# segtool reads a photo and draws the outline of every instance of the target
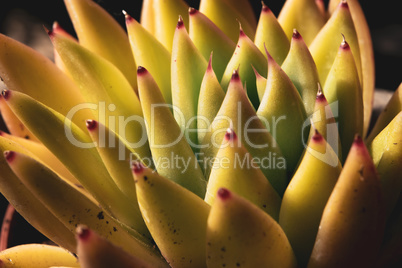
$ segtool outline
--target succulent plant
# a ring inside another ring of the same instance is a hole
[[[264,2],[257,17],[248,1],[201,0],[197,9],[180,0],[144,0],[139,22],[124,11],[126,30],[98,4],[90,0],[64,0],[77,36],[67,32],[57,23],[47,30],[55,52],[54,62],[32,49],[4,35],[0,35],[0,75],[6,86],[0,97],[0,109],[9,131],[0,134],[0,191],[17,211],[33,226],[57,245],[20,245],[0,251],[0,267],[352,267],[386,267],[400,261],[402,245],[401,177],[402,151],[402,95],[400,86],[378,118],[374,127],[369,130],[374,92],[374,61],[370,32],[359,2],[355,0],[331,0],[327,9],[321,0],[287,0],[277,18]]]

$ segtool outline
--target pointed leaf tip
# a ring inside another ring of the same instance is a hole
[[[15,153],[14,151],[4,151],[4,156],[7,162],[9,162],[13,161],[13,158],[14,160],[16,154]]]
[[[239,38],[243,38],[247,36],[244,31],[241,25],[240,20],[239,22],[239,27],[240,25],[239,34]]]
[[[364,142],[361,136],[362,135],[356,134],[354,138],[354,145],[359,146],[364,146]]]
[[[297,30],[298,29],[293,29],[292,39],[299,40],[302,38],[300,34]]]
[[[232,128],[228,128],[225,134],[225,139],[228,141],[233,141],[237,139],[237,136],[235,132]]]
[[[346,40],[345,36],[343,35],[345,34],[341,34],[343,39],[341,44],[340,47],[342,49],[350,49],[350,47]]]
[[[190,17],[192,15],[194,15],[198,13],[198,10],[192,7],[190,7],[189,9],[189,13]]]
[[[262,8],[262,12],[266,13],[271,12],[271,9],[262,1],[261,0]]]
[[[340,7],[345,8],[349,8],[347,1],[348,0],[341,0],[341,2],[339,4]]]
[[[89,238],[91,234],[91,232],[89,228],[87,226],[83,225],[79,225],[76,230],[76,233],[79,240],[83,241],[87,241]]]
[[[9,90],[5,89],[4,89],[1,94],[4,99],[7,100],[9,99],[10,95],[11,92]]]
[[[319,100],[324,100],[325,98],[325,97],[322,90],[320,83],[317,84],[318,87],[316,99]]]
[[[129,23],[133,21],[134,19],[124,10],[122,10],[122,12],[125,17],[126,23]]]
[[[181,15],[179,15],[179,17],[177,25],[177,29],[180,29],[184,27],[184,23],[183,19]]]
[[[312,136],[312,140],[316,142],[319,142],[323,140],[323,137],[322,136],[317,129],[314,129],[314,135]]]
[[[138,66],[137,73],[137,75],[142,75],[148,72],[146,68],[142,66]]]
[[[143,172],[144,170],[144,166],[141,162],[137,161],[134,161],[132,164],[132,170],[134,174],[139,174]]]
[[[239,73],[238,69],[235,69],[232,74],[231,80],[234,81],[239,81],[240,79]]]
[[[224,188],[220,188],[217,192],[217,197],[221,199],[222,200],[226,200],[230,198],[231,197],[231,193],[228,189]]]
[[[86,126],[88,130],[92,131],[96,129],[98,125],[97,121],[95,120],[86,120]]]

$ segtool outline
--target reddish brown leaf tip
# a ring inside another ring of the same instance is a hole
[[[177,25],[177,29],[180,29],[184,27],[184,22],[182,17],[180,14],[179,19]]]
[[[226,200],[230,198],[231,197],[231,193],[228,189],[224,188],[220,188],[217,193],[217,197],[221,199],[222,200]]]
[[[134,161],[132,164],[132,170],[134,174],[140,174],[144,171],[144,167],[142,163],[138,161]]]
[[[87,226],[83,225],[79,225],[76,231],[78,239],[82,241],[86,241],[90,238],[91,232],[89,228]]]
[[[9,99],[11,92],[9,90],[5,89],[4,89],[1,94],[4,99],[7,100]]]
[[[126,23],[129,23],[133,21],[134,19],[124,10],[122,10],[122,14],[123,13],[125,17]]]
[[[141,66],[138,66],[137,73],[137,75],[142,75],[147,73],[148,72],[147,69]]]
[[[56,29],[54,28],[51,30],[47,29],[44,25],[44,28],[48,35],[51,39],[55,36],[55,33],[53,29]]]
[[[55,30],[56,29],[60,29],[61,28],[60,24],[56,21],[54,21],[52,25],[52,29]]]
[[[234,130],[230,128],[228,128],[225,134],[225,136],[224,136],[227,141],[233,141],[237,139],[237,136]]]
[[[0,130],[0,136],[3,136],[4,132]]]
[[[247,36],[241,26],[240,25],[239,36],[241,38],[243,38]]]
[[[322,136],[317,129],[314,129],[314,133],[312,137],[312,140],[316,142],[319,142],[323,140],[323,137]]]
[[[98,122],[95,120],[86,120],[86,126],[89,131],[91,131],[95,130],[98,126]]]
[[[192,7],[190,7],[189,9],[189,13],[190,17],[192,15],[194,15],[198,13],[198,10]]]
[[[12,162],[14,159],[16,155],[14,151],[4,151],[4,156],[7,162]]]
[[[354,138],[354,140],[353,144],[356,146],[365,146],[364,142],[362,138],[359,134],[356,134]]]
[[[266,5],[265,4],[263,1],[261,1],[262,5],[262,13],[267,13],[271,12],[270,8]]]
[[[325,100],[325,97],[321,88],[320,84],[318,82],[318,87],[316,99],[320,101]]]
[[[342,0],[339,5],[341,8],[349,8],[348,4],[346,0]]]
[[[350,49],[350,47],[348,43],[347,44],[346,39],[344,35],[342,33],[342,38],[343,38],[342,42],[340,46],[341,49],[346,50]]]
[[[234,81],[240,81],[240,78],[239,73],[237,69],[235,69],[232,74],[231,80]]]
[[[299,32],[295,29],[293,29],[292,39],[299,40],[302,38]]]

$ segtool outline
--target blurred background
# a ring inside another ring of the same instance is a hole
[[[392,0],[372,1],[366,1],[360,0],[371,30],[374,48],[376,67],[376,88],[393,92],[402,81],[402,21],[399,6],[399,1]],[[63,28],[74,35],[74,30],[62,0],[47,1],[43,0],[32,1],[20,0],[0,0],[0,32],[20,41],[30,46],[34,47],[49,58],[53,57],[52,46],[43,27],[50,29],[54,21],[58,21]],[[142,1],[128,0],[94,0],[111,13],[124,28],[125,26],[122,10],[126,10],[134,18],[139,19]],[[21,232],[13,232],[12,244],[18,244],[33,241],[42,241],[47,240],[16,214],[15,222],[13,228],[17,230],[23,230],[32,235],[28,236]],[[277,16],[285,0],[264,0],[265,3]],[[0,223],[4,213],[7,202],[0,194]],[[254,7],[257,18],[261,9],[261,0],[250,0]],[[188,4],[198,9],[199,1],[187,0]],[[388,98],[382,98],[378,101],[386,102]],[[4,130],[4,126],[0,120],[0,129]]]

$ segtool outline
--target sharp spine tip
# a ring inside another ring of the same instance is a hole
[[[340,47],[343,49],[349,49],[349,44],[348,44],[344,35],[344,34],[341,33],[343,39],[342,40]]]
[[[319,99],[325,98],[324,97],[324,96],[320,83],[317,83],[318,87],[317,94],[316,98]]]
[[[269,7],[263,2],[265,1],[261,1],[262,7],[262,12],[270,12],[271,11]]]
[[[179,29],[183,27],[184,26],[184,22],[182,17],[180,14],[179,17],[177,25],[177,29]]]
[[[237,69],[235,69],[232,74],[231,80],[239,80],[240,78],[239,74],[239,70]]]
[[[126,22],[129,22],[133,20],[133,18],[124,10],[122,10],[122,12],[125,17]]]

